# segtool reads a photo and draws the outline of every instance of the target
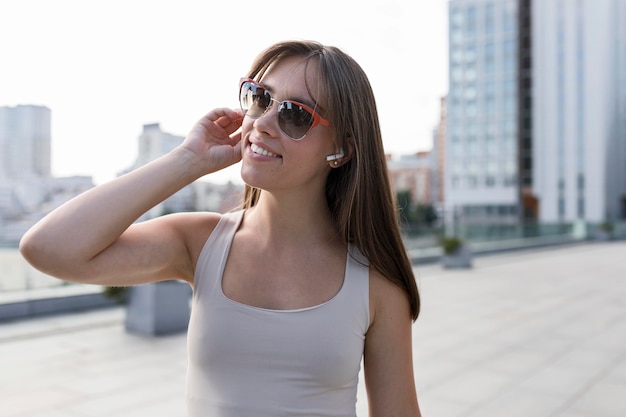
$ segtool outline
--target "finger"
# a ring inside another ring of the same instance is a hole
[[[238,129],[240,128],[243,121],[236,113],[232,115],[236,117],[235,119],[225,116],[223,116],[213,121],[207,118],[201,119],[200,124],[205,130],[207,134],[218,140],[228,140],[229,135],[230,135]]]
[[[211,121],[215,122],[224,117],[230,118],[232,119],[243,118],[242,112],[234,109],[228,108],[216,108],[207,113],[204,117]]]
[[[229,133],[232,133],[239,128],[242,124],[243,118],[236,116],[232,118],[224,116],[219,119],[216,122],[219,126]]]

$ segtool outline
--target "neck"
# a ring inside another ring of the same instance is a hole
[[[335,241],[338,237],[338,232],[330,213],[325,198],[313,198],[302,195],[278,195],[274,193],[262,191],[258,203],[246,213],[246,224],[254,229],[263,240],[277,244],[291,245],[301,243],[309,244]]]

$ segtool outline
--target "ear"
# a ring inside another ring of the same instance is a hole
[[[352,137],[348,136],[349,137],[344,138],[342,147],[338,147],[336,154],[328,156],[326,160],[331,168],[337,168],[349,162],[354,154],[354,141]]]

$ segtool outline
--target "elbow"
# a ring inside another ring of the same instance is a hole
[[[94,284],[96,283],[93,278],[94,271],[88,267],[88,262],[82,261],[63,239],[50,237],[40,233],[35,229],[31,229],[24,234],[19,243],[19,250],[21,255],[31,266],[45,274],[55,278],[70,282]]]
[[[37,239],[32,236],[32,231],[30,230],[24,234],[20,240],[19,245],[19,251],[21,255],[27,262],[35,267],[37,267],[39,255],[42,251],[42,250],[37,243]]]
[[[62,268],[59,268],[62,257],[58,250],[61,246],[61,242],[50,242],[43,236],[39,236],[37,232],[32,229],[24,234],[19,243],[19,251],[22,257],[32,266],[36,269],[48,275],[61,279],[67,279],[69,278]]]
[[[31,265],[42,272],[55,276],[50,270],[51,266],[51,260],[55,259],[55,255],[52,251],[51,245],[47,245],[42,237],[40,237],[31,229],[24,234],[19,243],[19,250],[22,257]]]

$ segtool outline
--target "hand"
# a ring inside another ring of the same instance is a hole
[[[241,131],[237,132],[241,126],[244,116],[241,111],[227,108],[218,108],[209,112],[196,123],[190,131],[180,147],[191,153],[193,157],[201,162],[205,174],[217,171],[240,161],[241,157]]]

